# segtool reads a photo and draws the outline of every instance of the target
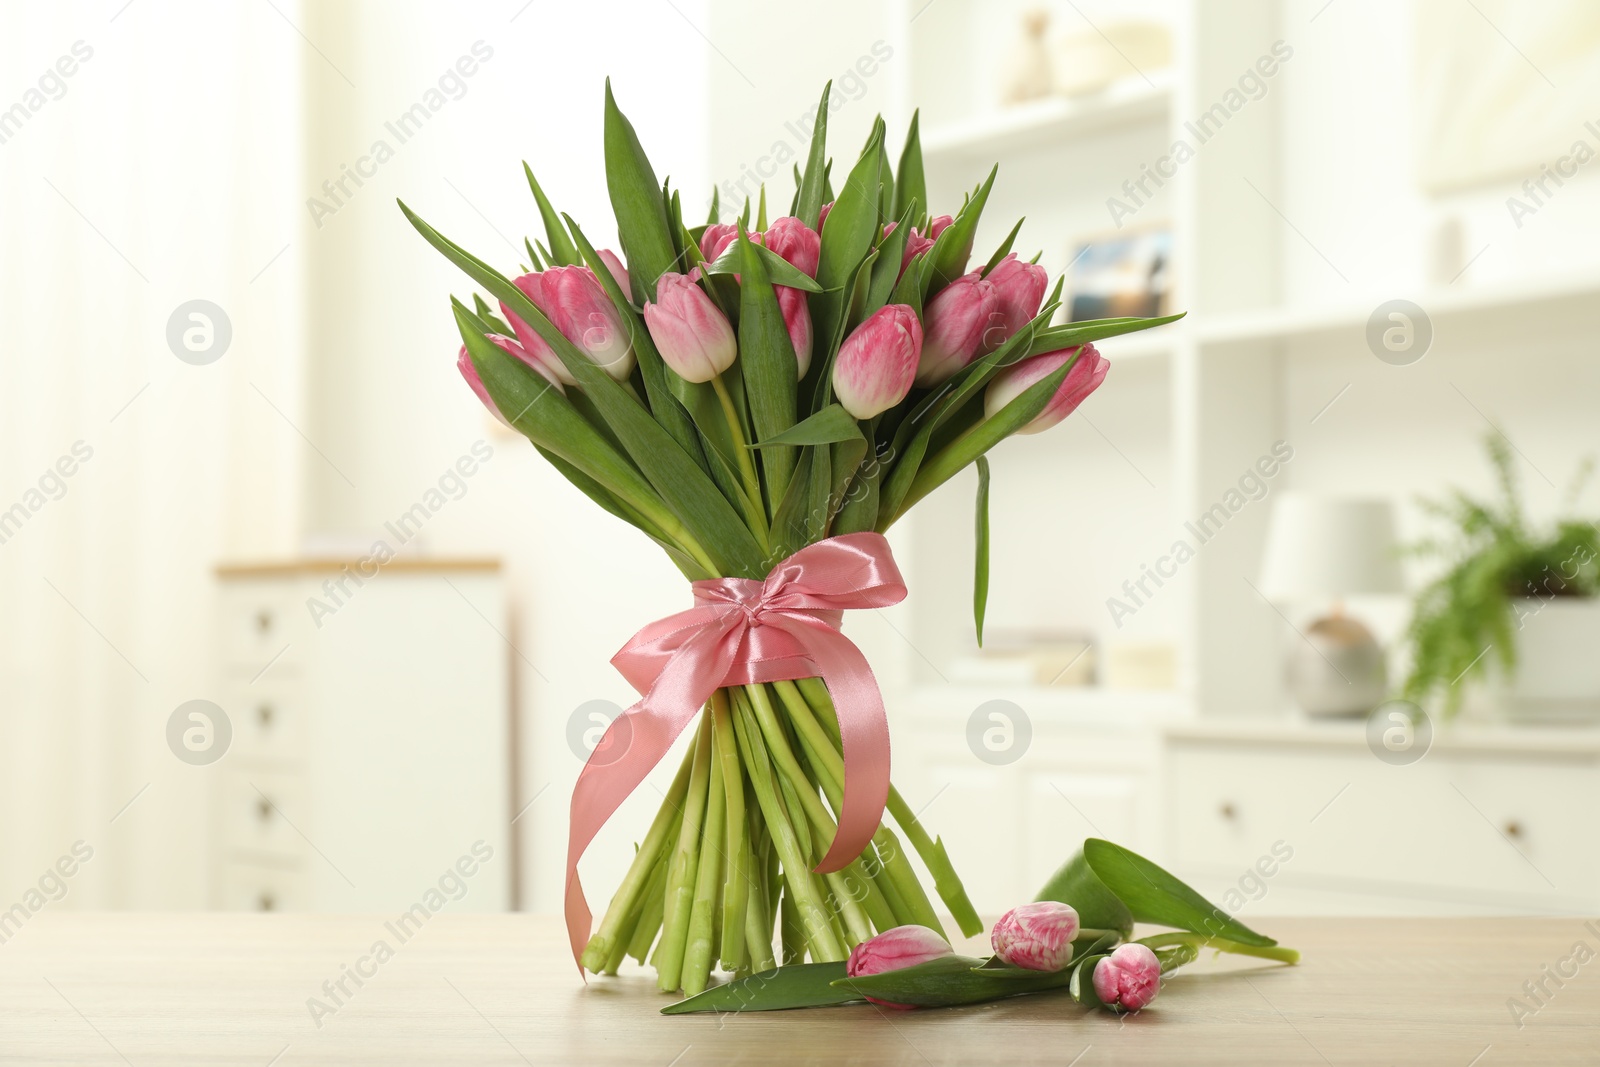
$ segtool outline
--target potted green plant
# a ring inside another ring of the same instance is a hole
[[[1600,529],[1592,521],[1572,516],[1575,499],[1591,472],[1592,461],[1584,461],[1565,497],[1561,520],[1538,527],[1526,517],[1510,446],[1496,433],[1486,443],[1498,485],[1497,499],[1479,500],[1456,487],[1441,500],[1420,500],[1425,512],[1451,525],[1450,532],[1407,547],[1409,555],[1444,560],[1447,569],[1419,593],[1408,635],[1414,659],[1401,695],[1417,703],[1433,702],[1447,717],[1459,711],[1468,679],[1489,680],[1503,711],[1520,718],[1564,718],[1600,715],[1600,631]]]

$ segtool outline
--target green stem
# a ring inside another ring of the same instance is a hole
[[[661,857],[655,865],[655,872],[650,881],[645,897],[640,921],[629,942],[627,954],[643,964],[662,926],[664,915],[667,875],[669,867],[668,857]]]
[[[711,761],[711,733],[708,719],[703,717],[697,731],[692,768],[677,847],[672,857],[668,879],[662,940],[654,957],[658,974],[658,986],[664,993],[679,990],[697,874],[702,825],[707,803]]]
[[[941,841],[930,837],[897,789],[891,785],[888,798],[888,809],[933,876],[936,890],[965,936],[975,936],[983,931],[984,926],[951,863]],[[810,678],[799,681],[799,688],[834,742],[839,743],[837,716],[830,696],[820,679]]]
[[[714,952],[717,901],[725,863],[720,844],[724,831],[726,812],[726,795],[722,779],[721,759],[713,759],[710,763],[706,816],[703,829],[688,933],[680,977],[681,988],[685,997],[694,996],[705,990]]]
[[[690,784],[693,757],[687,757],[674,780],[624,879],[613,896],[599,928],[589,941],[582,956],[582,966],[598,974],[612,954],[614,942],[619,939],[623,927],[632,920],[638,902],[656,865],[661,862],[672,831],[678,823],[683,800]]]
[[[1139,939],[1140,943],[1153,949],[1173,945],[1189,945],[1197,949],[1210,948],[1217,951],[1271,960],[1288,964],[1297,964],[1301,956],[1297,950],[1278,945],[1264,946],[1250,945],[1227,939],[1188,932],[1172,932]]]
[[[793,904],[805,931],[813,959],[820,962],[844,959],[846,954],[834,934],[826,912],[820,900],[794,830],[773,782],[772,769],[754,716],[741,691],[735,695],[734,721],[746,769],[750,776],[773,844],[778,853]]]
[[[715,392],[719,400],[732,437],[740,473],[751,508],[748,517],[754,526],[759,541],[765,546],[769,538],[769,528],[759,480],[738,412],[721,376],[716,374],[711,380]]]
[[[725,790],[726,864],[722,936],[722,961],[726,970],[735,971],[746,954],[744,937],[752,872],[749,826],[746,818],[744,779],[726,691],[718,690],[713,696],[713,739]]]

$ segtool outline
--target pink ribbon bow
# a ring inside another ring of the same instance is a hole
[[[889,787],[889,731],[882,698],[865,657],[838,629],[843,610],[889,606],[903,599],[907,590],[882,534],[863,532],[838,536],[807,546],[778,564],[764,580],[721,578],[693,582],[696,606],[644,627],[611,661],[643,697],[610,725],[578,778],[571,802],[565,904],[565,915],[574,958],[579,959],[590,935],[592,917],[583,893],[576,865],[597,832],[665,754],[718,688],[820,676],[828,687],[838,715],[846,770],[838,832],[816,871],[824,873],[843,868],[864,850],[879,826]]]

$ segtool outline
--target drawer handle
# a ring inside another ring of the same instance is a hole
[[[260,725],[264,728],[269,728],[272,724],[274,716],[274,708],[269,704],[261,704],[257,710],[257,715]]]
[[[1236,819],[1237,813],[1235,806],[1230,802],[1223,802],[1219,808],[1219,815],[1225,820],[1232,821]]]
[[[1513,839],[1521,839],[1525,833],[1521,823],[1514,819],[1508,821],[1505,825],[1504,832],[1507,837]]]
[[[268,822],[272,820],[274,813],[274,807],[269,799],[262,797],[256,804],[257,817],[263,822]]]
[[[269,610],[262,609],[257,612],[255,616],[255,624],[258,631],[262,636],[269,634],[272,629],[274,620],[273,615]]]
[[[272,893],[268,892],[262,892],[258,898],[258,910],[263,911],[274,911],[276,906],[276,900]]]

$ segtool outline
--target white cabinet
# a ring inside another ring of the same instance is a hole
[[[1057,867],[1089,837],[1106,837],[1140,851],[1151,849],[1158,827],[1158,733],[1153,724],[1161,715],[1160,700],[1140,714],[1096,691],[1028,689],[1005,693],[970,687],[950,686],[915,690],[905,705],[911,713],[894,721],[894,780],[930,833],[940,836],[979,913],[998,914],[1033,897]],[[987,730],[995,730],[992,749],[984,742]],[[1011,717],[1011,722],[990,718],[995,714]]]
[[[506,596],[498,565],[491,561],[393,561],[367,575],[354,565],[307,562],[219,568],[223,666],[218,699],[233,733],[226,753],[208,769],[214,776],[212,895],[215,906],[229,909],[399,912],[419,902],[463,856],[474,856],[472,879],[448,878],[451,910],[500,911],[512,905],[510,675]]]
[[[1515,730],[1460,726],[1442,734],[1422,759],[1404,766],[1387,763],[1370,751],[1361,725],[1220,724],[1188,724],[1169,732],[1165,765],[1167,834],[1174,869],[1217,898],[1232,888],[1258,911],[1460,913],[1586,913],[1600,905],[1600,862],[1595,855],[1590,815],[1600,804],[1600,732]],[[1265,855],[1270,874],[1250,873]]]

